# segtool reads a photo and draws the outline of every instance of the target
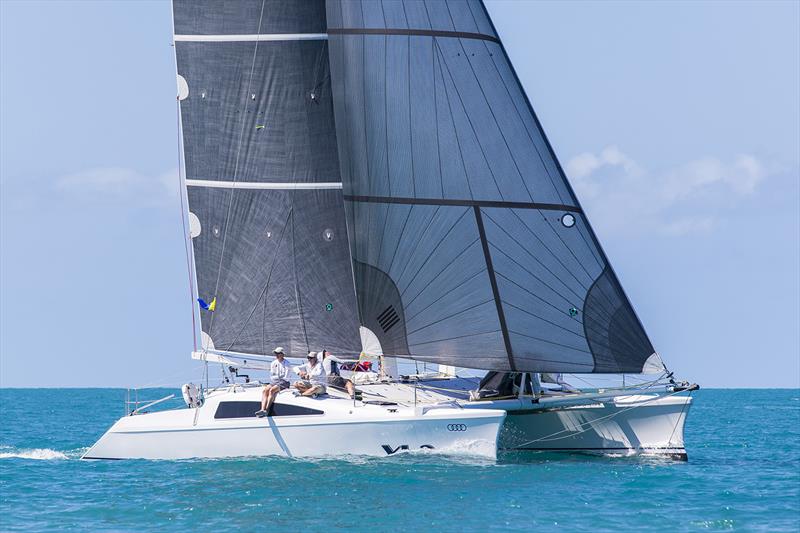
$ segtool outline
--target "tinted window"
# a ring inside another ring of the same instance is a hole
[[[255,413],[262,407],[259,401],[228,401],[220,403],[214,417],[215,419],[236,418],[246,418],[255,417]],[[321,415],[324,411],[293,405],[274,403],[272,416],[289,416],[312,415]]]

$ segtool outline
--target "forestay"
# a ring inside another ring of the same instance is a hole
[[[523,91],[485,9],[478,0],[415,0],[391,1],[329,0],[326,6],[337,137],[361,320],[378,335],[385,353],[451,365],[498,370],[574,372],[640,372],[654,350],[595,237]]]
[[[343,355],[360,352],[358,317],[344,214],[331,96],[324,1],[256,0],[173,0],[174,25],[184,152],[198,294],[206,302],[216,301],[213,311],[201,310],[202,331],[211,338],[217,350],[267,355],[276,344],[286,347],[290,355],[304,355],[307,350],[326,348]]]

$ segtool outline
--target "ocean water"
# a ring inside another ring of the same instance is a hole
[[[567,531],[718,530],[769,531],[800,531],[800,390],[702,390],[696,393],[685,436],[690,461],[532,453],[503,455],[497,462],[427,454],[399,454],[384,458],[305,460],[278,458],[175,461],[81,461],[77,459],[122,413],[124,391],[116,389],[0,389],[0,530],[204,531],[222,529],[249,531],[266,529],[316,531],[339,529],[386,531],[563,530]],[[153,390],[147,396],[156,398],[175,391]]]

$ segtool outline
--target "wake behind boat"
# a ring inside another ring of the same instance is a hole
[[[415,1],[172,0],[182,155],[181,202],[193,320],[194,358],[206,362],[206,374],[219,363],[225,384],[187,399],[188,408],[147,414],[137,411],[117,422],[86,457],[215,457],[280,453],[290,455],[382,454],[399,446],[459,449],[470,439],[481,441],[481,455],[493,455],[502,418],[506,417],[500,448],[653,453],[684,457],[683,426],[691,401],[684,393],[694,387],[675,383],[645,331],[561,167],[480,0]],[[311,400],[282,391],[274,415],[263,420],[252,414],[229,418],[224,415],[258,400],[260,387],[233,383],[239,369],[265,369],[273,346],[284,346],[293,358],[324,349],[348,360],[380,359],[380,373],[366,380],[351,376],[364,391],[363,403],[327,394]],[[643,385],[616,390],[542,390],[539,377],[564,373],[640,375]],[[446,389],[417,376],[410,388],[396,372],[396,359],[489,371],[484,381],[459,388],[453,371],[444,370]]]

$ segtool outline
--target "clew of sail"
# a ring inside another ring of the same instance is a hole
[[[352,354],[360,352],[359,325],[345,220],[331,95],[324,1],[244,0],[235,3],[207,0],[173,0],[174,32],[190,222],[199,299],[216,302],[215,309],[200,309],[203,337],[211,340],[219,353],[268,354],[279,344],[294,356],[325,347],[335,353]]]
[[[330,0],[327,4],[328,33],[337,139],[361,324],[375,332],[385,353],[444,364],[496,370],[558,372],[640,372],[655,351],[599,244],[524,93],[486,11],[480,0],[412,1],[383,2]]]

